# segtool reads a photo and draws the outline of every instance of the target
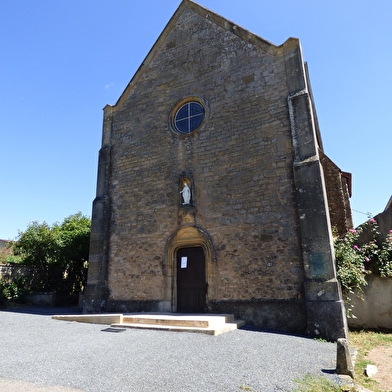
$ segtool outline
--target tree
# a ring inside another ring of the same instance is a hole
[[[83,290],[86,280],[87,263],[89,254],[89,246],[91,226],[91,222],[89,218],[78,213],[64,219],[63,223],[59,226],[54,227],[59,246],[57,256],[59,264],[64,267],[65,279],[69,284],[69,289],[70,293],[77,293]]]
[[[14,254],[21,256],[21,263],[31,265],[37,267],[37,271],[35,279],[31,284],[35,290],[52,291],[62,292],[65,295],[74,295],[83,290],[86,280],[86,273],[89,249],[91,222],[89,218],[79,212],[66,218],[61,224],[56,223],[50,226],[45,222],[41,223],[35,222],[30,223],[24,232],[19,232],[17,239],[14,244]]]
[[[56,263],[56,255],[59,245],[55,236],[54,228],[51,228],[46,222],[40,223],[35,221],[28,224],[27,230],[23,232],[19,231],[17,239],[14,245],[14,254],[20,256],[23,264],[42,266]]]

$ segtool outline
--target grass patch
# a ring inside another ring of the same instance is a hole
[[[367,358],[367,354],[374,348],[381,346],[385,347],[388,346],[392,346],[392,332],[385,332],[367,331],[361,330],[363,331],[350,331],[349,336],[350,342],[350,346],[358,350],[355,366],[355,382],[375,392],[382,392],[382,390],[378,388],[378,383],[373,379],[367,377],[364,373],[367,364],[374,364]]]
[[[247,391],[253,391],[253,388],[247,385],[242,384],[238,387],[242,390]]]
[[[349,335],[350,343],[353,347],[355,347],[359,350],[366,352],[366,353],[372,349],[378,346],[392,345],[392,332],[386,332],[366,331],[362,330],[360,331],[350,331]]]
[[[305,375],[303,379],[295,381],[298,386],[292,392],[352,392],[356,389],[351,389],[343,388],[337,384],[330,380],[325,377],[319,376],[309,375]]]
[[[392,331],[362,331],[349,331],[350,347],[357,349],[357,355],[355,363],[355,378],[354,382],[357,387],[344,383],[340,385],[327,378],[322,376],[308,375],[299,380],[294,380],[297,386],[292,392],[355,392],[359,390],[358,384],[369,389],[373,392],[385,392],[385,390],[379,388],[379,384],[373,379],[366,377],[364,373],[365,369],[368,364],[374,364],[367,357],[368,353],[373,349],[380,346],[385,347],[392,347]]]

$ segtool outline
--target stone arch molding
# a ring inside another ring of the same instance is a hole
[[[168,240],[165,252],[165,263],[164,268],[165,284],[164,307],[167,311],[176,312],[177,310],[177,267],[176,258],[178,249],[189,247],[202,247],[204,251],[205,259],[206,280],[209,287],[212,287],[211,283],[212,277],[212,263],[216,261],[216,256],[211,239],[207,233],[201,228],[194,226],[186,225],[177,230]],[[209,296],[210,292],[207,292],[207,303]]]

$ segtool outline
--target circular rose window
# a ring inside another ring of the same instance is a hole
[[[205,115],[205,111],[203,106],[198,102],[192,101],[184,104],[177,110],[174,116],[173,123],[175,129],[179,132],[183,134],[187,134],[195,130],[201,124],[203,120]]]

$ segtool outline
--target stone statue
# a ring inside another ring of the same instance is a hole
[[[180,193],[182,194],[183,200],[183,205],[187,205],[190,204],[191,192],[190,188],[189,187],[185,182],[182,191]]]

